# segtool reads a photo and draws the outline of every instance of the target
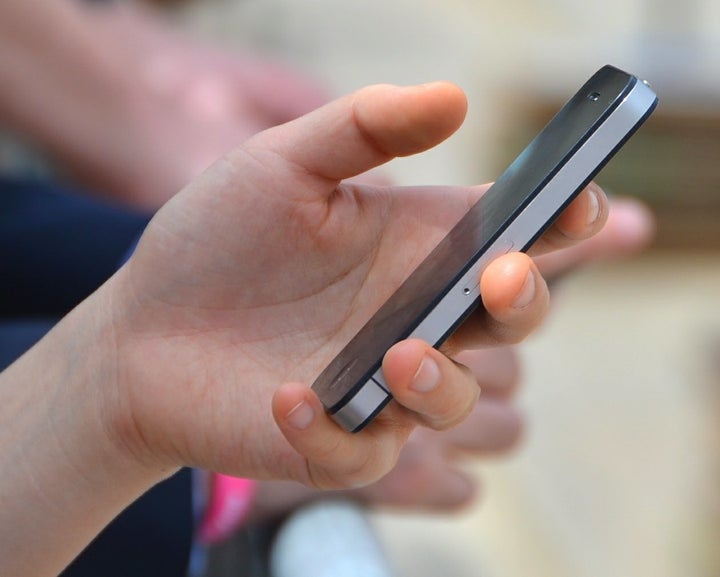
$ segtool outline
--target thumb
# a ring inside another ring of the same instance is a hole
[[[313,188],[325,196],[332,194],[338,181],[363,173],[396,157],[409,155],[424,151],[440,143],[458,129],[464,118],[467,106],[465,96],[457,86],[443,81],[414,87],[401,87],[386,85],[371,86],[330,103],[294,121],[266,131],[249,140],[237,153],[249,153],[257,160],[259,155],[270,160],[272,167],[280,158],[293,170],[293,176],[314,177],[325,186]]]

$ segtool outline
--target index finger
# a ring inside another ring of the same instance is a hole
[[[601,230],[607,220],[609,212],[609,202],[603,190],[596,183],[591,182],[563,211],[549,228],[544,232],[527,252],[533,257],[557,250],[569,247],[591,237]]]

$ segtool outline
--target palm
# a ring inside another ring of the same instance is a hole
[[[276,170],[269,189],[238,185],[260,159],[239,153],[215,168],[161,211],[141,244],[131,267],[133,288],[144,314],[134,325],[137,343],[159,363],[173,367],[176,377],[165,382],[157,401],[165,403],[180,389],[195,392],[184,396],[188,411],[177,412],[189,436],[198,436],[187,420],[203,412],[203,399],[214,398],[206,409],[214,413],[240,402],[268,408],[270,395],[282,383],[290,380],[311,381],[370,315],[467,208],[471,190],[407,189],[392,195],[381,189],[339,185],[331,195],[326,189],[336,184],[309,174],[300,180],[296,172]],[[258,383],[255,399],[235,399],[232,395],[238,381]],[[239,416],[235,412],[198,419],[228,429]],[[254,419],[243,415],[244,427],[256,427]],[[194,226],[187,229],[188,215],[194,214]],[[249,223],[250,229],[238,229],[238,222]],[[273,443],[286,447],[279,434]],[[210,187],[210,182],[227,184]]]

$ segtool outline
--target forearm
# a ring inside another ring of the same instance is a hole
[[[142,178],[142,173],[133,173],[123,179],[122,175],[138,163],[138,157],[148,153],[137,151],[143,127],[152,121],[152,105],[156,99],[152,58],[140,33],[134,35],[130,20],[139,18],[120,16],[131,9],[63,0],[0,0],[0,109],[0,125],[17,132],[48,153],[89,188],[106,195],[123,197],[132,183]]]
[[[12,128],[46,152],[89,191],[154,210],[240,139],[234,129],[234,99],[227,123],[194,112],[192,95],[186,94],[195,77],[185,75],[188,67],[201,76],[206,70],[197,58],[190,63],[187,43],[160,14],[131,2],[93,3],[77,0],[0,0],[0,117],[0,126]]]
[[[122,71],[122,64],[111,48],[112,39],[104,37],[94,24],[96,9],[85,9],[75,2],[51,0],[24,0],[0,2],[0,81],[4,89],[0,92],[0,114],[4,124],[43,140],[59,138],[60,134],[73,134],[76,125],[89,125],[99,111],[98,100],[104,98],[111,101],[119,91],[127,90]]]
[[[103,320],[107,315],[97,314],[102,295],[96,295],[76,309],[31,350],[0,375],[0,540],[0,574],[44,576],[58,574],[109,521],[134,499],[163,477],[164,472],[143,463],[113,436],[113,416],[119,399],[113,393],[114,366],[111,325]]]

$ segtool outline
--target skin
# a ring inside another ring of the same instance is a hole
[[[5,88],[0,95],[0,119],[3,125],[28,139],[62,167],[62,172],[95,193],[153,212],[213,162],[257,132],[292,119],[324,104],[329,98],[319,82],[275,62],[244,57],[206,45],[182,33],[168,19],[134,2],[100,3],[60,0],[0,1],[0,82]]]
[[[481,278],[486,312],[471,319],[442,353],[417,340],[402,341],[388,352],[382,366],[395,399],[361,435],[343,432],[323,411],[308,383],[486,188],[398,188],[355,185],[342,182],[398,156],[417,153],[435,145],[459,128],[467,107],[463,93],[453,85],[438,83],[416,87],[374,86],[349,95],[295,121],[261,133],[222,159],[164,206],[149,225],[133,257],[118,273],[57,325],[45,338],[0,376],[0,493],[5,521],[0,528],[0,574],[56,575],[118,511],[148,488],[184,464],[251,478],[290,480],[321,489],[357,487],[379,479],[395,465],[400,449],[417,426],[448,430],[476,408],[479,391],[473,372],[449,358],[466,348],[518,342],[541,322],[549,304],[546,285],[529,255],[509,254],[490,265]],[[590,186],[536,245],[538,253],[573,244],[599,231],[607,215],[607,201],[598,187]]]

